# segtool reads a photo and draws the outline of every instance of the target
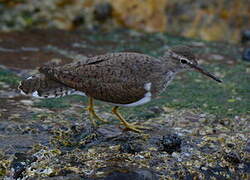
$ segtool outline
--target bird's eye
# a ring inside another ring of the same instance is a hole
[[[181,59],[180,62],[183,64],[187,64],[189,62],[185,59]]]

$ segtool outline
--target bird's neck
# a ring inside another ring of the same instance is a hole
[[[171,59],[168,58],[170,57],[163,57],[165,56],[161,57],[161,59],[164,65],[164,68],[166,72],[170,72],[174,74],[175,74],[184,70],[181,66],[180,68],[180,65],[176,63],[177,62],[171,60]]]

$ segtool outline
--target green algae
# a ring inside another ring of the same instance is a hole
[[[35,106],[40,108],[45,107],[43,108],[55,109],[66,108],[70,107],[70,104],[66,103],[63,98],[51,98],[47,99],[44,99],[40,101],[35,103]]]
[[[4,82],[10,85],[14,86],[18,85],[18,84],[20,80],[20,78],[13,73],[4,69],[0,68],[0,82]]]
[[[250,112],[250,84],[248,83],[250,79],[248,74],[244,73],[246,64],[236,64],[232,70],[225,66],[224,67],[220,66],[220,73],[225,74],[222,85],[210,80],[202,80],[204,77],[195,73],[189,73],[186,78],[189,82],[181,83],[184,81],[179,81],[175,82],[169,87],[168,96],[169,101],[167,102],[167,106],[179,108],[198,108],[203,111],[218,115],[224,117],[233,117],[237,115],[242,115]],[[209,69],[212,73],[218,66],[214,65]],[[193,81],[198,77],[201,81],[197,82]],[[180,99],[177,101],[173,100]]]

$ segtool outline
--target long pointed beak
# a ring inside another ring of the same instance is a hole
[[[198,65],[190,64],[189,63],[190,66],[199,72],[207,76],[220,83],[224,82],[212,74],[208,72],[199,66]]]

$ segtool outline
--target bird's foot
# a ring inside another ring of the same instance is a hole
[[[130,123],[126,122],[125,124],[123,121],[123,125],[127,128],[124,128],[130,130],[140,133],[143,132],[140,130],[147,129],[151,129],[149,127],[140,125],[137,125],[137,123]]]
[[[89,112],[90,118],[94,126],[96,126],[96,122],[95,119],[96,119],[105,123],[109,122],[106,120],[105,120],[97,115],[94,109],[94,105],[93,101],[94,101],[92,97],[89,97],[88,101],[88,105],[87,110]]]
[[[95,119],[96,119],[104,123],[107,123],[108,121],[98,116],[94,110],[93,107],[89,106],[87,108],[88,113],[89,111],[90,118],[94,126],[96,126],[96,122]]]
[[[143,132],[139,129],[149,129],[149,127],[139,126],[141,125],[136,125],[136,123],[130,123],[126,121],[118,111],[118,108],[120,107],[116,106],[112,109],[112,113],[117,116],[117,117],[126,128],[127,129],[138,133],[142,133]]]

